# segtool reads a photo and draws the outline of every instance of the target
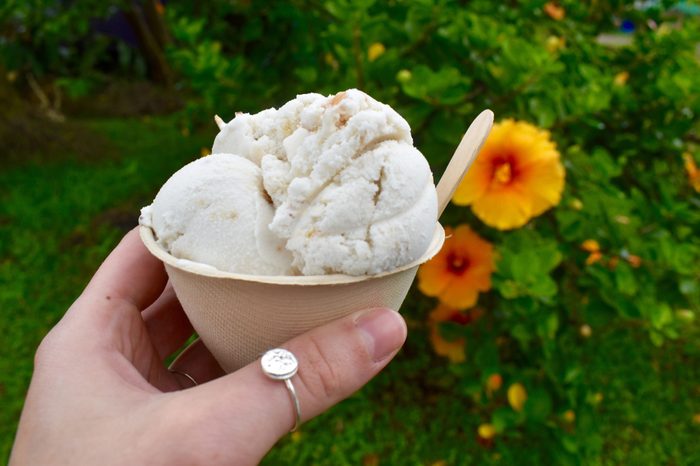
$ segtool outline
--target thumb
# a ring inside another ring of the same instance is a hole
[[[358,390],[382,369],[395,355],[405,340],[407,332],[403,318],[393,310],[381,308],[359,312],[308,332],[282,345],[296,356],[299,366],[297,374],[291,379],[299,402],[303,421],[314,417]],[[259,359],[239,371],[209,382],[187,392],[197,399],[196,405],[207,422],[219,426],[221,435],[229,440],[223,445],[236,444],[239,453],[251,458],[264,456],[279,438],[288,432],[295,424],[296,412],[289,392],[283,381],[269,379],[261,369]]]

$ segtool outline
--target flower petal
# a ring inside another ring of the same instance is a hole
[[[499,157],[503,151],[503,147],[512,128],[515,123],[513,120],[505,120],[495,125],[494,125],[488,137],[475,160],[455,192],[453,198],[453,202],[458,205],[468,205],[486,193],[492,181],[494,168],[494,158]]]
[[[459,310],[450,307],[443,304],[438,304],[430,313],[428,319],[431,322],[443,322],[448,320],[457,312],[459,312]]]
[[[520,190],[514,182],[506,188],[490,192],[475,201],[471,207],[476,216],[486,224],[501,230],[505,230],[519,227],[527,223],[532,216],[532,202],[529,196]]]
[[[474,287],[476,290],[484,292],[491,289],[491,274],[492,270],[490,267],[488,268],[482,266],[469,271],[468,278],[470,285]]]
[[[453,341],[449,341],[443,338],[438,325],[434,325],[431,327],[430,338],[431,343],[436,354],[446,357],[452,362],[455,363],[463,362],[466,358],[464,349],[465,345],[465,339],[458,339]]]
[[[461,280],[451,280],[450,284],[443,291],[437,298],[444,304],[459,309],[465,309],[473,306],[476,304],[478,297],[478,291],[469,281]]]
[[[473,163],[469,170],[455,191],[452,200],[456,205],[468,205],[483,195],[487,190],[491,182],[492,174],[492,165],[490,161],[482,158],[483,149],[478,158]]]
[[[449,272],[444,260],[437,261],[435,258],[420,267],[418,271],[418,287],[421,292],[427,296],[435,297],[443,293],[450,283],[453,277]]]
[[[532,164],[522,171],[519,181],[521,186],[525,186],[531,197],[532,205],[532,215],[536,216],[560,202],[564,187],[565,177],[565,171],[558,159],[550,159],[541,161]]]

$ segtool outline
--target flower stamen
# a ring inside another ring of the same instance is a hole
[[[449,271],[457,275],[463,275],[466,270],[469,266],[469,259],[465,257],[452,253],[448,255],[447,262],[448,267]]]
[[[498,181],[499,183],[504,184],[508,184],[512,179],[512,170],[510,162],[505,162],[498,165],[497,166],[494,173],[494,179]]]

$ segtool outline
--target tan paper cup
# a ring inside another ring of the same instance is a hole
[[[195,330],[224,370],[232,372],[258,358],[263,352],[307,331],[359,310],[375,307],[387,307],[398,310],[405,299],[419,266],[437,254],[444,242],[445,232],[438,222],[429,248],[419,260],[393,271],[371,276],[326,275],[322,276],[264,276],[230,273],[202,267],[178,259],[165,252],[156,242],[150,227],[140,227],[140,235],[147,249],[164,263],[176,294]]]

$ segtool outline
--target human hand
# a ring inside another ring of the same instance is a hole
[[[194,345],[177,363],[177,370],[191,375],[200,385],[189,389],[192,383],[183,376],[169,372],[162,361],[183,345],[193,331],[168,282],[162,264],[146,251],[135,230],[130,232],[107,258],[79,298],[43,340],[35,355],[35,367],[10,460],[10,465],[125,465],[257,464],[280,437],[286,434],[295,423],[295,412],[284,382],[270,380],[263,374],[258,361],[226,376],[201,342]],[[398,313],[385,309],[363,311],[313,330],[282,345],[297,355],[300,370],[293,379],[304,420],[314,417],[359,389],[391,360],[405,340],[407,327]]]

